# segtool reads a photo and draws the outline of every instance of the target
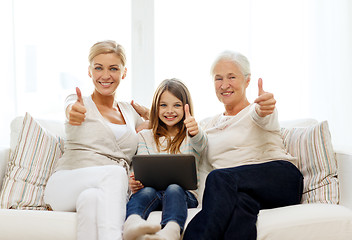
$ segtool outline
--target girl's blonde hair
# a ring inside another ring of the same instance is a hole
[[[179,130],[176,136],[172,140],[168,135],[167,127],[159,118],[159,108],[161,95],[166,91],[170,92],[172,94],[182,102],[184,107],[186,103],[189,105],[190,113],[193,116],[193,106],[189,90],[188,89],[183,82],[177,79],[173,78],[174,79],[167,79],[161,82],[154,94],[150,114],[150,120],[151,128],[153,132],[154,139],[158,151],[165,151],[169,153],[175,154],[180,152],[180,147],[187,134],[186,128],[184,124],[185,114],[181,121],[176,124]],[[167,141],[167,145],[165,149],[161,149],[161,145],[160,140],[161,137],[165,137]]]
[[[126,65],[126,54],[124,49],[122,45],[116,43],[115,41],[111,40],[107,40],[99,42],[98,42],[93,45],[90,49],[88,59],[90,66],[95,56],[102,54],[115,53],[120,59],[123,66],[124,68]]]

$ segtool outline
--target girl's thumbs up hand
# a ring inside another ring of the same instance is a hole
[[[190,113],[189,105],[187,104],[185,104],[184,108],[185,114],[185,118],[184,123],[187,129],[188,133],[191,137],[197,135],[199,131],[198,129],[198,125],[195,119]]]

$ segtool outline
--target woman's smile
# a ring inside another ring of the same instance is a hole
[[[101,84],[103,87],[109,87],[114,83],[112,82],[104,82],[98,81],[100,85]]]
[[[222,92],[221,95],[227,97],[225,96],[229,96],[233,94],[235,92],[233,91],[224,91],[226,92]]]

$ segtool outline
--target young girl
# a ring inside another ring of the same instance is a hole
[[[208,140],[202,130],[198,128],[198,124],[192,116],[193,111],[191,98],[188,89],[180,80],[174,79],[165,79],[159,86],[154,94],[150,117],[151,129],[145,130],[139,132],[138,154],[147,154],[166,153],[173,154],[177,153],[188,154],[194,154],[198,163],[201,154],[205,148]],[[132,172],[130,183],[130,187],[133,193],[127,205],[127,219],[124,225],[124,230],[123,235],[125,240],[144,239],[157,239],[178,240],[183,229],[187,216],[187,208],[194,208],[198,206],[197,196],[195,191],[188,191],[175,184],[171,184],[163,191],[158,191],[150,187],[144,187],[142,183],[135,180]],[[161,224],[155,225],[147,222],[146,220],[152,210],[162,209],[162,219]]]

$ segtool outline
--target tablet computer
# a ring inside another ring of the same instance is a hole
[[[136,155],[132,157],[132,162],[133,170],[135,175],[135,179],[140,181],[145,186],[153,187],[157,190],[164,190],[171,184],[178,184],[186,190],[193,190],[197,189],[197,175],[195,159],[194,155],[182,154],[153,154],[151,155]]]

